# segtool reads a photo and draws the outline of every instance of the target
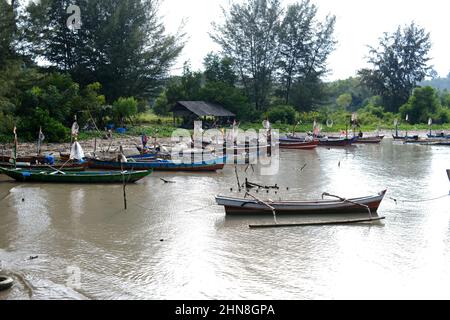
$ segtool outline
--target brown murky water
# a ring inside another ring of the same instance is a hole
[[[237,188],[234,167],[227,167],[217,174],[173,173],[156,173],[139,183],[128,186],[128,211],[123,211],[122,186],[88,185],[17,184],[0,175],[0,257],[4,272],[13,276],[17,284],[9,291],[0,293],[0,299],[339,299],[450,298],[450,196],[427,202],[395,202],[386,197],[378,213],[387,217],[384,222],[373,225],[329,226],[285,229],[249,230],[249,223],[270,222],[270,218],[226,218],[222,207],[215,206],[214,196]],[[278,176],[262,176],[248,168],[247,175],[250,181],[266,184],[277,184],[291,189],[278,194],[270,193],[269,198],[319,198],[323,191],[348,197],[372,194],[388,188],[388,196],[402,200],[415,200],[436,198],[448,194],[450,185],[444,169],[450,168],[450,148],[403,145],[388,139],[380,145],[362,145],[345,149],[318,148],[314,151],[281,151],[281,161]],[[299,222],[311,217],[284,218]],[[165,185],[159,178],[176,181]],[[241,179],[245,177],[244,167],[239,168]]]

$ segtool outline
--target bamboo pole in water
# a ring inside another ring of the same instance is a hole
[[[253,225],[249,225],[249,228],[253,229],[274,228],[296,227],[315,226],[337,225],[348,224],[360,223],[380,221],[385,219],[385,217],[377,217],[375,218],[355,219],[347,220],[325,221],[320,221],[300,223],[284,224],[275,224]]]
[[[123,148],[124,147],[120,146],[120,155],[121,171],[123,179],[123,192],[124,206],[124,210],[127,210],[127,205],[126,188],[126,184],[124,171],[123,166],[123,159],[124,157],[123,152]]]

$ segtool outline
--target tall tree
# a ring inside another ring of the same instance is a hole
[[[231,59],[227,57],[221,58],[216,54],[210,52],[205,58],[203,63],[205,68],[205,78],[207,82],[222,82],[228,85],[234,86],[237,80],[237,76],[233,69],[233,63]]]
[[[335,16],[327,16],[324,22],[319,22],[317,18],[317,12],[318,8],[308,0],[303,0],[302,2],[293,4],[288,7],[282,23],[280,35],[280,58],[279,63],[280,79],[283,89],[286,104],[291,103],[290,98],[292,87],[295,82],[302,82],[306,81],[312,77],[319,78],[327,72],[326,62],[331,52],[334,50],[336,42],[333,37],[336,19]],[[308,110],[310,106],[305,106]]]
[[[387,111],[398,112],[400,106],[407,102],[411,94],[417,83],[423,80],[431,72],[432,67],[428,66],[429,58],[428,54],[431,48],[430,34],[413,22],[402,29],[400,25],[395,33],[390,34],[386,32],[380,40],[379,48],[370,47],[370,56],[368,62],[373,65],[373,69],[363,69],[358,72],[361,77],[362,82],[376,94],[380,95],[383,99],[383,103]]]
[[[6,60],[13,56],[13,49],[12,47],[16,30],[15,11],[16,3],[14,0],[9,3],[5,0],[0,0],[0,68],[5,66]]]
[[[23,26],[28,31],[29,49],[36,60],[45,60],[61,71],[68,71],[78,83],[85,85],[94,82],[100,82],[109,102],[121,96],[134,96],[138,98],[148,98],[155,95],[183,47],[183,35],[168,35],[159,17],[159,0],[42,0],[38,3],[30,2],[27,8],[27,19]],[[69,15],[66,10],[70,4],[77,5],[81,11],[81,29],[72,32],[67,26]]]
[[[232,59],[238,72],[241,81],[246,91],[247,96],[251,97],[257,110],[263,110],[267,105],[268,96],[270,92],[277,64],[279,53],[279,39],[280,23],[282,12],[280,0],[246,0],[244,4],[233,3],[228,12],[223,10],[225,21],[222,25],[214,24],[214,34],[211,34],[212,39],[222,47],[223,54]]]

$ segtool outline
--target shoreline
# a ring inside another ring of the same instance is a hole
[[[97,152],[99,153],[103,150],[113,154],[117,152],[122,144],[125,154],[131,154],[139,152],[135,146],[141,146],[141,136],[116,136],[112,141],[99,138],[96,139],[97,143]],[[43,143],[41,146],[41,155],[50,154],[59,157],[59,153],[66,153],[70,152],[70,143]],[[35,156],[37,153],[37,148],[36,143],[31,143],[27,142],[23,143],[18,142],[17,157]],[[78,140],[85,153],[92,153],[94,150],[95,138],[84,140]],[[13,143],[0,144],[0,156],[11,156],[13,148]],[[171,136],[164,138],[158,138],[157,142],[164,146],[169,146],[173,145]],[[417,135],[425,137],[429,132],[429,130],[415,130],[413,131],[408,131],[408,135]],[[385,138],[392,138],[393,130],[381,130],[377,133],[381,135],[385,135]],[[363,132],[364,137],[376,135],[377,132],[372,131],[370,132]],[[340,132],[335,132],[333,133],[323,133],[326,135],[340,135]],[[152,137],[149,137],[149,145],[153,144],[154,141]],[[399,135],[405,135],[405,131],[399,131]],[[306,134],[303,132],[296,132],[300,136]],[[350,132],[348,136],[352,136]],[[285,135],[280,133],[280,136]]]

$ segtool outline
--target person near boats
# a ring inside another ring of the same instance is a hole
[[[147,147],[148,140],[149,140],[146,134],[144,132],[141,137],[141,138],[143,149],[146,149]]]

